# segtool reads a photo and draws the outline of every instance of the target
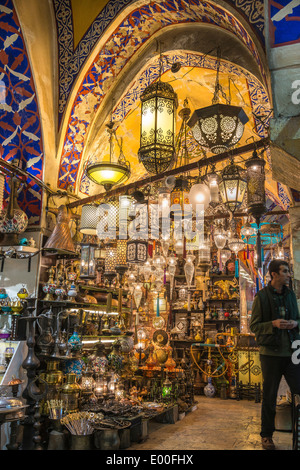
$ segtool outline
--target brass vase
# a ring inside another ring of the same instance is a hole
[[[68,412],[77,411],[79,406],[79,401],[81,389],[80,385],[77,383],[77,379],[76,374],[72,373],[68,373],[66,376],[66,381],[60,389],[61,398],[63,402],[65,411]]]

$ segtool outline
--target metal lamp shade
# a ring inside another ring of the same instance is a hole
[[[86,171],[88,178],[95,183],[103,186],[108,191],[114,186],[125,182],[129,178],[130,174],[130,167],[124,164],[116,163],[107,161],[105,162],[94,163],[87,166]]]
[[[195,110],[191,118],[188,122],[188,126],[191,128],[195,140],[203,147],[207,148],[215,154],[218,154],[226,151],[237,144],[243,135],[244,130],[244,126],[249,120],[242,108],[235,106],[220,104],[215,104],[201,109]]]
[[[246,180],[241,176],[242,169],[238,166],[231,162],[223,171],[221,180],[219,184],[219,189],[223,203],[232,213],[241,206],[245,193],[247,185]]]
[[[175,160],[175,114],[177,106],[177,96],[172,87],[168,84],[159,80],[146,88],[141,96],[141,119],[140,148],[138,153],[140,162],[143,164],[148,173],[153,174],[159,174],[173,167]]]
[[[96,228],[98,220],[97,210],[98,206],[90,204],[82,205],[82,209],[80,225],[80,229],[79,229],[81,233],[89,235],[96,235]]]

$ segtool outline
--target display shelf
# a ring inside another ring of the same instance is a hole
[[[55,301],[47,300],[39,300],[39,301],[47,306],[49,305],[58,306],[56,307],[64,306],[69,309],[70,308],[87,310],[90,309],[94,309],[94,310],[96,314],[98,310],[99,311],[103,312],[103,314],[107,314],[106,311],[106,304],[99,304],[89,303],[77,302],[65,300],[60,301],[54,300]],[[118,314],[118,310],[117,312],[118,307],[117,306],[113,306],[111,307],[112,313]],[[130,308],[122,306],[122,312],[130,312],[131,310]]]
[[[112,290],[108,288],[97,286],[82,284],[78,284],[78,287],[83,290],[87,290],[96,292],[107,293],[112,293],[118,295],[119,293],[119,289],[112,289]],[[122,288],[122,293],[123,295],[128,294],[128,291]]]

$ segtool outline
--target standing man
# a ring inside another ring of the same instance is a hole
[[[284,376],[292,393],[300,394],[300,366],[292,363],[292,342],[300,338],[299,332],[300,318],[295,293],[289,288],[290,280],[289,264],[282,260],[271,260],[269,267],[269,272],[271,279],[268,285],[259,291],[255,297],[253,304],[250,328],[255,335],[259,349],[263,380],[263,395],[261,415],[261,428],[262,448],[273,451],[275,447],[272,437],[275,427],[275,416],[278,390],[282,376]]]

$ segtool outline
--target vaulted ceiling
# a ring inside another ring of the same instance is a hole
[[[0,13],[2,17],[2,39],[8,41],[4,52],[11,57],[16,56],[11,34],[17,34],[23,42],[23,56],[28,57],[27,69],[21,59],[10,70],[10,77],[17,71],[26,76],[25,70],[31,71],[32,90],[26,93],[33,96],[39,115],[39,135],[32,129],[32,143],[41,149],[34,148],[34,155],[37,160],[40,149],[42,156],[39,176],[54,189],[68,190],[80,198],[99,193],[103,189],[89,182],[84,171],[86,163],[91,159],[101,160],[108,150],[108,139],[106,125],[111,118],[117,123],[117,136],[123,139],[123,150],[132,167],[131,181],[143,178],[147,173],[138,158],[140,123],[140,96],[143,90],[159,76],[159,50],[163,58],[163,71],[162,80],[170,83],[178,95],[179,112],[186,98],[191,111],[211,104],[216,76],[217,46],[221,51],[220,82],[227,98],[231,97],[231,103],[242,106],[249,119],[238,147],[265,136],[272,109],[269,78],[263,40],[263,1],[254,2],[256,7],[248,2],[233,0],[215,2],[162,0],[156,2],[123,0],[119,2],[99,0],[54,0],[49,2],[37,0],[5,0]],[[272,181],[270,155],[267,151],[267,191],[271,203],[286,209],[290,203],[288,189]],[[204,156],[202,149],[190,137],[189,142],[189,158],[194,161]],[[17,125],[16,113],[14,109],[9,116],[11,123],[10,136]],[[7,144],[1,155],[8,161],[11,157],[11,149]],[[174,62],[180,62],[181,70],[172,74],[171,67]],[[30,110],[25,106],[21,117],[25,120]],[[183,122],[177,114],[177,133]],[[27,168],[35,168],[36,163],[32,162]]]

